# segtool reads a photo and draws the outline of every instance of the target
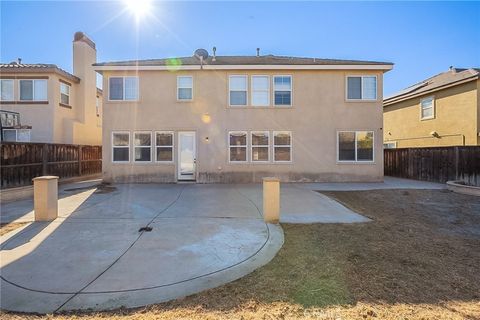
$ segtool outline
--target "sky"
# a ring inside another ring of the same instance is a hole
[[[154,1],[148,13],[138,18],[126,6],[124,1],[0,1],[0,62],[5,63],[21,58],[23,63],[52,63],[72,73],[72,46],[73,34],[77,31],[84,31],[96,44],[98,62],[125,60],[191,56],[196,48],[206,48],[210,53],[213,46],[217,46],[217,55],[255,55],[258,46],[261,54],[325,58],[385,61],[395,63],[394,69],[385,74],[384,94],[389,95],[424,79],[447,70],[449,66],[460,67],[480,67],[480,2],[254,2],[222,2],[218,1],[202,2],[178,2]]]

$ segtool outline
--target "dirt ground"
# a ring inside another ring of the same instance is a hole
[[[72,313],[41,317],[52,319],[295,319],[480,319],[480,198],[457,194],[442,190],[379,190],[354,192],[326,192],[324,193],[374,221],[368,223],[351,224],[282,225],[285,232],[285,244],[273,261],[249,275],[229,284],[178,300],[137,309],[123,309],[109,312],[93,313]],[[41,316],[3,313],[1,319],[37,319]]]
[[[10,232],[18,228],[27,224],[27,222],[23,223],[1,223],[0,226],[0,236],[1,236]]]

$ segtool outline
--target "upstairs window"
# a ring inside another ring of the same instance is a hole
[[[177,99],[181,101],[188,101],[193,99],[193,77],[191,76],[178,76],[177,79]]]
[[[251,98],[251,102],[252,106],[270,106],[270,80],[269,76],[251,76],[251,85],[252,89]]]
[[[269,131],[264,132],[251,132],[251,158],[252,162],[269,162]]]
[[[129,162],[130,148],[130,132],[112,132],[112,162]]]
[[[109,77],[109,100],[116,101],[134,101],[138,100],[138,77],[128,76],[130,77]]]
[[[229,132],[229,162],[247,162],[247,132],[241,132]]]
[[[70,85],[62,82],[61,84],[60,82],[60,100],[61,104],[68,105],[70,105]]]
[[[274,76],[274,106],[291,106],[292,90],[292,76]]]
[[[376,76],[347,76],[347,100],[377,100],[377,80]]]
[[[247,106],[247,75],[235,75],[229,77],[229,102],[230,106]]]
[[[374,135],[373,131],[342,131],[338,133],[338,162],[373,162],[374,150]]]
[[[156,132],[156,161],[159,162],[172,162],[173,160],[173,132]]]
[[[8,79],[1,79],[0,82],[0,100],[3,101],[13,101],[14,99],[14,80]]]
[[[47,101],[47,80],[42,79],[40,80],[19,80],[20,94],[20,101]]]
[[[432,97],[427,97],[429,98],[421,99],[420,104],[421,120],[433,119],[435,117],[434,102],[434,98]]]
[[[151,160],[151,148],[152,144],[151,137],[151,133],[149,132],[135,132],[134,135],[134,161],[137,162],[150,162]]]

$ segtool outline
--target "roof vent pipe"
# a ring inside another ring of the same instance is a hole
[[[22,60],[21,58],[17,58],[18,65],[19,64],[21,64]]]
[[[213,56],[212,61],[216,61],[216,48],[214,45],[213,50]]]
[[[256,48],[256,52],[257,52],[256,56],[259,57],[260,55],[260,48]]]

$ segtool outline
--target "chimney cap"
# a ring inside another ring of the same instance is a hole
[[[256,48],[256,56],[259,57],[260,55],[260,48]]]
[[[73,42],[78,42],[80,41],[85,43],[95,50],[96,50],[96,46],[95,43],[83,32],[79,31],[74,34],[74,38]]]

